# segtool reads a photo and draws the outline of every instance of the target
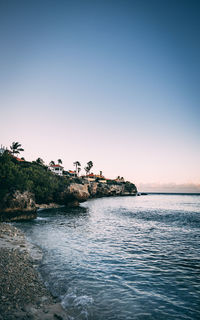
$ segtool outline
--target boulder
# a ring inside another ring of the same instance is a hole
[[[123,193],[124,189],[122,185],[109,184],[99,183],[97,189],[97,191],[96,195],[99,196],[103,197],[104,196],[110,196],[121,195]]]
[[[27,191],[23,192],[18,191],[14,191],[16,192],[6,194],[0,204],[0,221],[7,221],[24,220],[28,220],[36,218],[37,215],[36,210],[37,210],[33,194]]]
[[[64,192],[64,198],[65,204],[67,204],[74,201],[84,202],[85,201],[90,197],[90,194],[88,190],[88,184],[85,184],[71,183],[66,189]]]
[[[90,197],[95,197],[97,194],[98,187],[99,183],[95,182],[90,182],[88,186],[88,192],[89,190]]]

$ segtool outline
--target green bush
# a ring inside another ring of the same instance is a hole
[[[26,190],[34,193],[35,197],[37,203],[59,202],[59,195],[66,187],[69,183],[69,179],[67,177],[63,177],[57,176],[51,172],[44,166],[36,163],[24,162],[19,162],[8,153],[4,153],[0,158],[0,200],[4,197],[6,193],[9,193],[18,190],[22,192]]]

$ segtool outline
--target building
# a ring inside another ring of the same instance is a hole
[[[17,156],[12,155],[13,158],[20,162],[26,161],[24,159],[16,157]]]
[[[63,173],[65,176],[72,177],[76,177],[77,176],[76,171],[70,170],[68,171],[63,171]]]
[[[102,171],[100,171],[100,175],[98,175],[91,173],[85,176],[83,176],[84,179],[91,182],[93,181],[97,181],[102,183],[106,183],[107,182],[105,177],[102,175]]]
[[[118,176],[115,180],[115,181],[120,183],[124,183],[125,181],[123,177]]]
[[[50,171],[60,176],[63,176],[63,173],[64,167],[60,166],[62,165],[57,164],[55,165],[50,165],[48,168]]]
[[[5,147],[1,145],[0,150],[0,156],[5,152],[6,148]]]

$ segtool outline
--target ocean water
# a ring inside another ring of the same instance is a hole
[[[46,284],[54,296],[59,298],[70,315],[70,319],[85,320],[118,320],[183,319],[200,319],[200,195],[148,195],[139,197],[117,197],[89,200],[76,209],[64,209],[64,208],[40,211],[37,219],[32,222],[17,224],[25,233],[29,241],[43,249],[44,256],[39,269]]]

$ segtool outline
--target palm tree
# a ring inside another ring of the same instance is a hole
[[[87,165],[84,169],[86,172],[86,176],[89,172],[89,169]]]
[[[56,162],[52,161],[48,164],[51,166],[55,165],[55,163]]]
[[[36,163],[38,163],[40,165],[44,165],[44,163],[43,159],[39,158],[36,159]]]
[[[62,164],[62,160],[60,159],[56,160],[58,161],[58,164]]]
[[[81,171],[79,170],[81,165],[79,161],[75,161],[73,164],[76,167],[76,170],[75,171],[76,171],[76,173],[78,175],[78,173]],[[79,171],[78,170],[79,170]]]
[[[90,160],[87,164],[89,173],[90,175],[90,171],[93,166],[93,162],[91,161]]]
[[[24,149],[20,147],[22,147],[22,145],[18,142],[13,142],[11,146],[10,145],[11,152],[13,155],[18,154],[22,151],[24,151]]]
[[[90,172],[90,171],[93,166],[93,162],[91,161],[90,161],[86,164],[88,165],[84,168],[86,172],[86,175],[91,173]]]

